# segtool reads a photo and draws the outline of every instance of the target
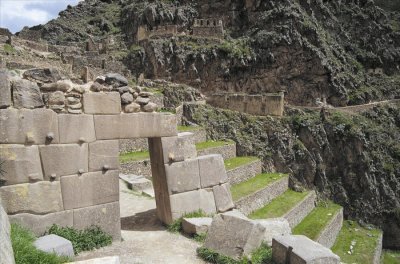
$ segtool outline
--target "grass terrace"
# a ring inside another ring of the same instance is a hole
[[[271,183],[283,178],[283,177],[287,176],[286,174],[276,173],[263,173],[265,174],[260,174],[244,182],[239,183],[232,186],[231,189],[232,197],[234,201],[236,201],[243,197],[244,197],[257,191],[263,188]]]
[[[263,207],[255,211],[250,214],[249,218],[254,219],[259,219],[274,218],[281,217],[297,204],[305,198],[310,192],[296,192],[292,190],[289,190],[284,193],[271,201],[270,203]]]
[[[244,165],[247,164],[251,163],[259,159],[256,157],[248,156],[246,157],[237,157],[229,159],[228,159],[224,161],[226,170],[231,170]]]
[[[400,263],[400,251],[385,251],[383,252],[382,263],[385,264],[396,264]]]
[[[121,163],[127,163],[133,161],[138,161],[145,160],[150,158],[149,153],[148,151],[142,151],[140,152],[132,152],[121,154],[119,157],[119,159]]]
[[[325,202],[321,203],[300,223],[293,229],[293,234],[298,235],[304,235],[308,237],[313,240],[317,239],[319,235],[329,223],[331,220],[342,207],[329,201],[330,202]]]
[[[235,144],[233,143],[235,142],[228,140],[230,141],[209,141],[203,142],[196,144],[196,148],[198,152],[199,151],[206,149],[218,147],[229,145]]]
[[[340,257],[343,263],[373,263],[374,255],[378,242],[378,238],[382,233],[380,230],[372,228],[366,228],[362,227],[354,221],[344,221],[343,226],[336,240],[335,244],[332,248],[332,251]],[[350,246],[354,246],[352,252],[350,250]],[[399,263],[398,261],[393,263]]]
[[[195,131],[203,129],[203,127],[199,126],[178,126],[178,131],[181,132],[188,132]]]

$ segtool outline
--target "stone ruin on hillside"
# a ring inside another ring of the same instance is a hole
[[[52,225],[68,226],[82,229],[91,225],[97,225],[116,239],[120,239],[119,178],[119,139],[134,138],[148,138],[153,179],[158,216],[164,223],[168,224],[186,213],[201,210],[209,214],[230,210],[234,206],[229,189],[229,185],[222,157],[218,155],[212,155],[197,157],[194,145],[189,134],[178,134],[176,116],[172,114],[139,112],[133,113],[122,112],[122,98],[120,92],[104,91],[95,91],[85,86],[73,84],[67,88],[50,73],[47,84],[43,75],[26,74],[16,76],[3,69],[0,73],[0,158],[4,161],[3,166],[4,173],[1,177],[0,194],[2,205],[9,216],[11,222],[19,223],[41,235]],[[113,75],[106,77],[110,87],[116,90],[125,86],[125,81],[118,76]],[[64,109],[73,109],[70,104],[76,105],[77,110],[72,112]]]

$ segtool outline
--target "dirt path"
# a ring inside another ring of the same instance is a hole
[[[114,243],[110,246],[97,250],[80,254],[76,260],[84,260],[92,258],[111,256],[119,256],[121,264],[146,263],[170,263],[174,264],[201,263],[206,263],[196,257],[196,249],[200,246],[196,242],[181,235],[169,233],[157,219],[155,209],[156,207],[154,199],[136,195],[131,192],[121,183],[120,187],[121,221],[122,235],[123,241]]]

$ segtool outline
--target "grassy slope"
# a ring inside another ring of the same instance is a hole
[[[334,253],[341,257],[341,261],[345,263],[372,263],[374,254],[381,231],[376,229],[370,229],[364,228],[360,226],[355,222],[351,221],[345,221],[341,230],[332,249]],[[350,247],[353,242],[353,253],[349,255]]]
[[[201,126],[178,126],[178,131],[181,132],[186,132],[195,131],[203,129]]]
[[[385,264],[396,264],[400,263],[400,253],[398,250],[397,252],[393,251],[384,251],[383,254],[383,258],[382,263]]]
[[[224,161],[226,170],[231,170],[241,166],[255,161],[259,159],[256,157],[248,156],[246,157],[237,157],[229,159]]]
[[[309,194],[309,192],[304,192],[302,193],[289,190],[285,192],[285,193],[271,201],[270,203],[263,207],[251,213],[249,217],[253,219],[261,219],[281,217]]]
[[[326,226],[340,209],[340,206],[331,202],[318,205],[306,218],[293,229],[293,234],[304,235],[312,239],[317,239],[320,233]]]
[[[121,163],[126,163],[132,161],[137,161],[149,159],[149,152],[147,151],[143,151],[141,152],[132,152],[121,154],[119,158]]]
[[[261,189],[273,182],[274,182],[286,176],[285,174],[275,173],[263,173],[265,174],[260,174],[246,181],[232,186],[231,189],[232,196],[234,201],[236,201],[243,197],[244,197]]]

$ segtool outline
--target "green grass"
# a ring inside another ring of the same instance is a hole
[[[71,261],[71,259],[64,257],[60,257],[54,254],[50,254],[39,250],[35,248],[33,244],[36,238],[30,231],[16,224],[11,224],[11,238],[14,255],[16,264],[33,264],[31,263],[40,264],[54,264],[65,263]]]
[[[263,207],[251,213],[249,217],[252,219],[261,219],[281,217],[309,194],[309,192],[296,192],[292,190],[289,190],[284,193],[271,201],[270,203]]]
[[[351,221],[344,221],[343,226],[336,240],[335,244],[331,250],[341,258],[341,262],[348,263],[372,263],[373,261],[374,254],[378,241],[378,236],[381,236],[381,231],[377,229],[371,229],[371,230],[362,227],[355,222]],[[353,253],[349,254],[351,243],[353,243]]]
[[[226,170],[231,170],[241,166],[255,161],[259,159],[257,157],[247,156],[245,157],[237,157],[229,159],[228,159],[224,161]]]
[[[282,178],[287,175],[279,173],[263,173],[265,174],[260,174],[244,182],[231,186],[231,193],[234,201],[236,201],[263,188],[271,183],[276,181]]]
[[[385,251],[383,252],[382,263],[385,264],[399,264],[400,262],[400,251]]]
[[[203,150],[205,149],[218,147],[222,146],[231,145],[235,143],[232,141],[205,141],[207,142],[203,142],[196,144],[196,147],[197,151]]]
[[[178,126],[178,131],[181,132],[186,132],[195,131],[203,129],[203,127],[199,126]]]
[[[92,226],[87,228],[83,230],[79,230],[69,227],[61,227],[54,225],[49,229],[48,234],[52,234],[60,236],[68,240],[73,244],[74,252],[77,256],[77,254],[83,251],[88,251],[106,246],[112,244],[112,237],[104,232],[97,226]]]
[[[293,229],[293,234],[298,235],[304,235],[308,237],[313,240],[317,239],[321,232],[341,208],[342,207],[331,202],[327,202],[325,203],[321,203],[300,223]]]
[[[133,161],[138,161],[145,160],[150,158],[149,153],[148,151],[143,151],[139,152],[132,152],[121,154],[119,158],[121,163],[125,163]]]
[[[12,46],[9,44],[4,44],[3,47],[4,51],[10,54],[12,54],[16,53],[16,49]]]

